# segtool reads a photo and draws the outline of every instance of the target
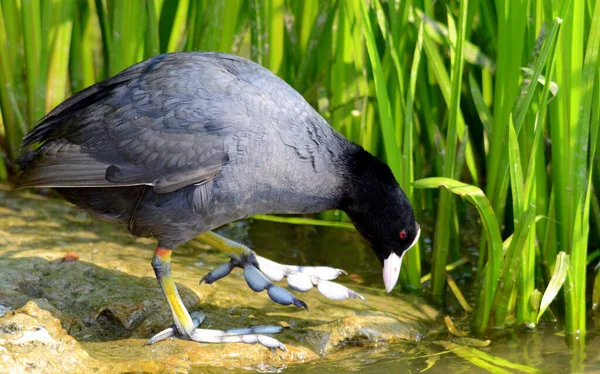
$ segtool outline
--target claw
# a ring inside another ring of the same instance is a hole
[[[231,261],[227,263],[223,264],[216,268],[212,270],[207,274],[200,280],[199,284],[206,282],[207,284],[211,284],[222,278],[226,277],[232,271],[235,266]]]
[[[296,307],[303,308],[307,311],[309,309],[306,303],[299,299],[295,298],[294,299],[294,304]]]

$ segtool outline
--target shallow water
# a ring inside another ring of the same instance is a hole
[[[314,373],[358,372],[362,373],[417,372],[446,373],[523,372],[523,368],[508,367],[500,359],[542,371],[556,373],[600,371],[600,345],[595,337],[589,338],[585,355],[571,355],[564,338],[554,324],[545,323],[534,331],[509,331],[494,337],[487,347],[477,349],[487,355],[487,370],[467,360],[453,349],[464,343],[448,334],[440,315],[427,306],[424,299],[395,291],[391,295],[384,292],[379,262],[357,234],[350,230],[283,224],[247,219],[219,229],[221,234],[257,249],[262,256],[284,263],[326,265],[345,269],[349,274],[341,283],[362,293],[369,303],[325,301],[315,290],[300,295],[311,307],[309,313],[274,305],[265,295],[248,292],[240,271],[212,286],[198,286],[197,279],[224,260],[224,255],[193,242],[174,253],[174,275],[188,309],[201,306],[209,314],[208,327],[232,327],[250,320],[252,324],[283,323],[291,327],[280,336],[292,354],[273,354],[259,346],[198,345],[182,341],[169,341],[149,347],[142,346],[144,340],[169,323],[169,312],[153,278],[149,262],[152,252],[153,240],[132,238],[122,227],[98,221],[57,200],[0,191],[0,357],[16,323],[2,324],[2,312],[8,308],[15,309],[34,299],[41,309],[52,312],[40,324],[51,331],[52,318],[73,337],[68,344],[80,344],[79,366],[104,372],[138,371],[207,373],[261,371],[265,372]],[[74,263],[57,262],[67,251],[76,251],[81,259]],[[459,312],[452,317],[459,327],[463,318]],[[458,345],[449,350],[442,345],[453,341]],[[379,317],[391,325],[378,326]],[[24,347],[10,353],[26,354]],[[39,343],[29,353],[39,352]],[[363,325],[357,334],[356,324]]]
[[[260,249],[264,256],[286,262],[291,258],[299,258],[307,263],[324,263],[343,268],[351,274],[357,274],[365,286],[382,287],[380,265],[365,245],[357,238],[355,233],[339,229],[275,224],[271,222],[254,220],[241,222],[222,229],[224,234]],[[431,364],[428,373],[487,373],[488,371],[456,355],[435,342],[439,340],[452,341],[453,337],[448,332],[432,335],[417,343],[388,344],[348,349],[353,349],[352,354],[345,354],[341,357],[331,356],[324,360],[298,365],[288,365],[284,373],[336,373],[341,371],[366,373],[421,372]],[[555,373],[600,372],[600,338],[593,337],[588,341],[584,354],[572,354],[558,324],[543,322],[535,329],[518,331],[511,329],[496,336],[487,347],[478,349],[492,356],[545,372]],[[498,370],[503,369],[513,372],[522,371],[495,365]],[[335,251],[341,248],[351,251],[341,253]],[[283,252],[278,248],[285,247],[287,242],[287,249]],[[469,296],[467,286],[464,292]],[[270,235],[276,230],[277,236]]]

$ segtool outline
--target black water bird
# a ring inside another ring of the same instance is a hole
[[[385,288],[390,291],[397,281],[403,254],[417,242],[420,231],[409,202],[387,165],[335,131],[292,87],[263,67],[246,59],[225,54],[192,52],[160,55],[134,65],[113,77],[79,92],[49,112],[23,140],[23,148],[42,143],[22,157],[19,187],[52,187],[67,200],[96,216],[125,224],[134,236],[157,238],[158,244],[152,263],[157,278],[170,306],[175,324],[150,339],[149,344],[173,336],[201,342],[233,342],[260,343],[271,348],[285,348],[280,342],[262,334],[280,332],[280,327],[267,326],[225,331],[200,329],[181,301],[171,275],[170,257],[172,249],[196,237],[230,254],[232,260],[207,274],[202,280],[211,283],[229,274],[234,267],[242,267],[248,284],[254,291],[266,290],[272,299],[281,304],[307,305],[286,290],[272,283],[285,277],[293,290],[306,291],[315,286],[326,297],[337,299],[361,297],[352,290],[331,281],[341,274],[342,270],[326,267],[307,267],[278,264],[257,255],[248,248],[209,231],[230,222],[259,213],[300,214],[340,209],[346,212],[358,230],[370,244],[383,266]]]

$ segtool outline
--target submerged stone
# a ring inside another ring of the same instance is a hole
[[[175,339],[144,346],[148,338],[172,324],[171,313],[156,281],[150,263],[155,243],[152,239],[133,238],[124,227],[92,218],[60,200],[19,192],[0,191],[0,371],[66,372],[176,372],[201,371],[202,367],[241,368],[268,371],[303,362],[316,362],[327,356],[343,357],[352,355],[361,347],[401,341],[418,341],[429,333],[438,314],[416,297],[385,293],[380,285],[354,282],[343,275],[338,281],[365,296],[366,302],[358,300],[333,301],[325,298],[314,289],[304,293],[291,291],[309,305],[309,311],[274,304],[265,292],[255,293],[248,288],[240,269],[235,269],[232,275],[209,285],[197,282],[212,269],[226,261],[226,255],[193,241],[175,250],[173,256],[173,275],[185,305],[190,311],[202,310],[208,315],[201,327],[219,329],[264,325],[280,325],[285,328],[283,333],[274,336],[286,345],[287,352],[273,352],[259,345],[227,344],[203,344]],[[273,260],[304,265],[324,265],[341,267],[345,264],[305,262],[305,258],[294,258],[298,252],[310,254],[312,243],[296,251],[279,251]],[[250,231],[256,252],[267,257],[271,255],[260,251],[265,238],[282,236],[277,230],[289,230],[288,225],[270,224],[269,230]],[[332,235],[341,240],[327,244],[347,253],[356,249],[343,247],[359,238],[345,233]],[[226,236],[239,240],[239,224],[224,229]],[[296,248],[303,243],[277,243]],[[324,260],[333,261],[341,256],[336,255]]]

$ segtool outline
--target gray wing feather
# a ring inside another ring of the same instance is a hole
[[[64,140],[49,142],[38,152],[38,155],[29,167],[25,169],[19,180],[19,188],[38,186],[49,187],[76,187],[106,186],[110,184],[104,177],[105,171],[109,165],[98,161],[86,154],[82,153],[79,146]]]
[[[181,53],[155,57],[133,67],[69,100],[47,115],[26,139],[25,146],[41,141],[46,142],[25,168],[23,186],[84,186],[95,185],[124,186],[134,184],[152,185],[157,193],[167,193],[191,184],[200,184],[217,176],[231,154],[238,161],[251,152],[243,147],[247,139],[261,139],[280,142],[282,146],[294,149],[301,162],[311,162],[314,169],[320,172],[324,167],[317,154],[328,151],[320,148],[320,144],[336,143],[324,140],[338,136],[296,91],[279,78],[255,63],[236,57],[212,53]],[[55,141],[66,142],[70,147],[62,157],[47,156],[45,149]],[[266,146],[262,150],[251,153],[269,152],[278,147]]]
[[[220,120],[214,110],[204,113],[193,95],[199,88],[192,86],[200,82],[183,82],[179,79],[170,79],[170,69],[157,69],[162,65],[160,60],[154,63],[143,62],[146,68],[131,68],[106,82],[82,92],[83,97],[70,99],[45,116],[24,142],[24,147],[37,142],[45,141],[25,167],[19,181],[19,188],[30,187],[112,187],[138,185],[153,185],[156,193],[168,193],[192,184],[202,183],[217,176],[223,164],[229,161],[224,149],[223,131],[219,133],[210,129],[221,130],[227,125],[217,124]]]

